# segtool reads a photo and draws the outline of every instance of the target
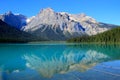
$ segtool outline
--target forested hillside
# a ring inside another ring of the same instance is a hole
[[[103,33],[92,36],[86,36],[74,38],[68,40],[68,42],[86,42],[90,43],[91,42],[104,43],[119,43],[120,41],[120,27],[116,27],[118,28],[115,28],[111,30],[104,32]]]
[[[13,42],[11,43],[15,42],[13,43],[18,42],[26,42],[34,40],[34,37],[32,35],[25,32],[19,30],[9,25],[1,20],[0,21],[0,43],[7,42]]]

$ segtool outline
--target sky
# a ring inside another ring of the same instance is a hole
[[[113,24],[120,25],[120,0],[0,0],[0,14],[4,14],[5,12],[12,11],[14,13],[19,13],[27,16],[28,17],[34,16],[38,14],[39,13],[41,9],[48,8],[48,7],[54,9],[54,11],[59,12],[67,12],[72,14],[76,14],[85,13],[85,14],[94,18],[98,21],[101,22]]]

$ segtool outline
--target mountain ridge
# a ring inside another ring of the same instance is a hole
[[[21,14],[14,14],[10,11],[9,11],[5,13],[0,15],[0,19],[5,22],[11,26],[12,26],[16,28],[21,29],[21,27],[26,25],[26,23],[27,17]]]
[[[49,40],[65,40],[76,37],[87,35],[92,36],[90,35],[94,35],[100,33],[101,33],[115,27],[115,25],[111,25],[103,23],[97,22],[95,19],[84,14],[81,14],[77,15],[71,14],[64,12],[60,13],[62,12],[55,12],[53,9],[49,8],[45,8],[47,9],[43,9],[29,22],[30,23],[26,25],[23,29],[23,31],[25,31],[32,34],[36,35],[36,36],[45,38]]]
[[[1,20],[0,21],[0,43],[25,43],[31,41],[35,41],[35,37],[28,33],[21,31],[18,29],[9,25]]]
[[[10,25],[20,30],[30,34],[36,36],[37,39],[41,39],[42,38],[46,40],[59,41],[64,41],[72,38],[84,36],[90,36],[98,34],[111,29],[116,27],[118,26],[110,24],[102,23],[97,21],[93,18],[83,13],[79,14],[70,14],[66,12],[56,12],[51,8],[47,8],[43,9],[35,16],[28,18],[26,16],[19,14],[14,14],[10,11],[4,14],[0,15],[0,19]]]

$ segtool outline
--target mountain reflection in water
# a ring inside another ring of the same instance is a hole
[[[0,54],[0,59],[1,69],[0,67],[1,72],[3,72],[7,74],[7,76],[15,76],[10,74],[12,74],[19,73],[28,69],[34,70],[35,71],[39,73],[41,77],[48,78],[52,78],[54,75],[59,74],[66,74],[74,71],[85,72],[92,68],[99,63],[115,60],[119,60],[120,59],[119,55],[120,57],[119,49],[120,51],[120,45],[96,45],[92,44],[88,45],[87,44],[71,45],[67,44],[46,45],[42,44],[36,45],[29,44],[17,45],[10,45],[4,44],[6,45],[0,45],[0,52],[4,53],[2,54]],[[7,54],[9,57],[9,58],[6,56]],[[6,49],[8,50],[10,51],[6,51]],[[26,73],[27,75],[27,72]]]
[[[49,58],[44,55],[42,55],[39,57],[35,55],[25,55],[24,58],[25,59],[27,63],[26,64],[27,67],[34,69],[39,72],[42,76],[47,77],[52,77],[54,74],[59,73],[64,73],[77,70],[78,71],[83,72],[90,68],[94,66],[98,63],[103,61],[104,60],[108,59],[108,56],[105,55],[101,53],[97,53],[96,51],[92,50],[90,50],[85,53],[81,53],[81,51],[79,52],[78,50],[78,53],[74,53],[74,51],[70,49],[71,50],[66,51],[68,52],[66,55],[66,52],[62,52],[64,53],[59,56],[56,55],[58,54],[49,57]]]

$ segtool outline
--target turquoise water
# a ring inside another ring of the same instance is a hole
[[[92,73],[91,69],[92,69],[98,65],[105,62],[110,62],[118,60],[120,60],[120,45],[109,45],[81,44],[77,44],[71,43],[73,44],[63,43],[34,43],[30,44],[0,44],[0,80],[80,80],[89,80],[85,78],[88,77],[89,79],[90,80],[98,80],[97,77],[93,76],[93,75],[97,74],[93,71]],[[113,75],[108,75],[104,80],[108,80],[106,79],[109,78]],[[91,74],[93,74],[92,76],[88,76]],[[118,79],[119,75],[117,78],[116,76],[116,80]],[[75,75],[78,74],[79,74],[79,76]],[[101,74],[101,76],[98,77],[101,77],[103,79]],[[81,75],[85,74],[84,75],[84,76]],[[83,77],[78,77],[81,76]]]

